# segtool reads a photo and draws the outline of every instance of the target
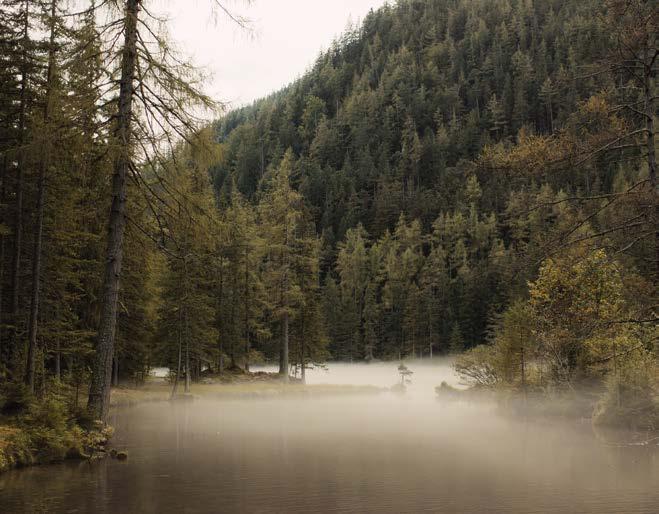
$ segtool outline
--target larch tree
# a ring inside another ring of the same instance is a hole
[[[164,160],[162,146],[173,148],[178,138],[185,140],[190,132],[195,131],[195,109],[213,107],[213,102],[201,92],[199,72],[174,54],[166,36],[158,33],[150,25],[150,21],[158,18],[148,11],[144,0],[114,1],[113,9],[120,14],[104,27],[108,43],[105,48],[106,62],[111,66],[117,66],[118,79],[112,80],[106,95],[116,94],[115,110],[112,115],[114,125],[111,141],[114,161],[112,175],[111,205],[107,229],[108,233],[99,325],[88,405],[89,410],[95,417],[105,420],[108,411],[122,261],[126,211],[127,184],[131,179],[140,186],[140,191],[148,198],[154,191],[147,186],[138,165],[140,157],[149,160]],[[176,195],[165,186],[161,195],[149,200],[150,209],[154,201],[167,204]],[[244,25],[246,21],[233,15],[217,0],[214,4],[235,22]]]

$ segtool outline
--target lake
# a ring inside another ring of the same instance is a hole
[[[113,445],[130,453],[126,463],[110,459],[94,462],[75,462],[16,470],[0,475],[0,512],[125,513],[319,513],[413,513],[417,512],[472,513],[656,513],[659,509],[659,446],[623,446],[597,436],[588,422],[533,420],[506,416],[491,402],[437,401],[433,388],[443,380],[457,383],[447,362],[407,364],[414,373],[406,394],[312,396],[304,394],[264,398],[202,399],[193,402],[149,403],[113,411],[111,422],[116,428]],[[398,379],[396,363],[338,364],[308,372],[308,383],[393,385]]]

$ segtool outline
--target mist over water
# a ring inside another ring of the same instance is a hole
[[[323,384],[373,386],[388,388],[401,381],[398,369],[399,362],[382,362],[378,361],[367,364],[361,363],[331,363],[324,367],[315,367],[306,371],[306,384],[311,385],[319,385]],[[444,381],[453,386],[460,387],[459,381],[452,368],[452,360],[445,358],[438,358],[434,359],[408,360],[403,362],[413,373],[410,377],[412,381],[406,385],[410,398],[429,397],[435,398],[434,388]],[[279,367],[271,366],[251,366],[251,371],[261,371],[276,372]]]
[[[227,512],[396,512],[468,512],[481,513],[506,512],[655,513],[659,506],[659,453],[656,446],[619,446],[597,437],[588,422],[533,420],[503,415],[493,402],[437,401],[433,388],[443,380],[457,384],[447,361],[406,363],[414,373],[406,394],[348,395],[314,395],[303,393],[275,397],[219,399],[203,398],[194,402],[152,403],[115,411],[111,422],[116,428],[114,446],[129,450],[128,462],[109,460],[17,470],[0,476],[0,504],[2,512],[194,513]],[[328,371],[317,369],[307,373],[308,384],[352,384],[388,387],[398,382],[397,363],[331,364]]]

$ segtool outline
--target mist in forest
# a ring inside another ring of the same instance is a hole
[[[367,364],[361,363],[333,362],[323,365],[310,365],[305,373],[307,385],[347,385],[372,386],[388,388],[402,381],[397,368],[400,362],[375,361]],[[408,391],[412,397],[434,395],[434,388],[444,381],[455,387],[460,387],[459,380],[452,367],[453,359],[444,357],[429,359],[407,359],[403,362],[412,372],[406,385]],[[277,372],[278,366],[252,366],[251,371],[258,371]]]
[[[114,445],[126,448],[131,458],[125,463],[109,459],[92,465],[91,472],[80,473],[80,465],[63,465],[56,469],[34,468],[1,476],[0,499],[14,511],[73,509],[103,513],[134,512],[533,512],[601,512],[651,513],[659,502],[659,456],[655,446],[626,446],[615,434],[594,432],[590,422],[531,419],[511,415],[493,401],[458,397],[439,399],[433,388],[443,380],[457,386],[449,361],[405,362],[412,375],[404,393],[333,394],[309,392],[323,384],[356,384],[386,387],[399,383],[398,363],[333,364],[307,372],[308,388],[286,394],[216,399],[206,396],[193,401],[151,403],[115,411],[110,421],[116,428]]]

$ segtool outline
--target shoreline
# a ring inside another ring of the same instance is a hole
[[[31,425],[19,416],[0,418],[0,473],[17,468],[58,463],[68,460],[92,460],[107,457],[110,453],[112,426],[102,427],[94,422],[87,429],[69,419],[55,426]],[[191,384],[189,393],[184,393],[181,386],[173,401],[204,398],[221,399],[270,398],[292,395],[366,395],[379,394],[389,389],[373,386],[333,385],[306,385],[294,380],[287,384],[283,383],[278,375],[261,372],[232,374],[219,377],[205,377],[202,382]],[[151,380],[139,387],[119,386],[111,390],[111,410],[132,407],[147,403],[171,401],[171,384],[165,380]]]
[[[614,444],[623,446],[659,443],[659,431],[630,426],[601,424],[596,421],[597,404],[591,391],[578,391],[571,396],[561,395],[551,398],[536,392],[525,397],[520,391],[477,389],[479,388],[458,389],[443,383],[435,387],[435,399],[440,402],[488,402],[496,405],[496,412],[506,416],[538,421],[559,419],[588,424],[593,429],[593,434],[605,444]],[[67,460],[93,460],[110,456],[112,428],[93,423],[85,428],[70,420],[54,427],[34,426],[19,418],[0,418],[0,473],[11,469],[35,465],[58,463]],[[229,373],[222,376],[209,376],[191,385],[189,393],[183,393],[182,386],[173,401],[197,400],[266,399],[291,396],[376,395],[387,393],[405,395],[405,390],[367,385],[332,384],[304,384],[295,380],[284,384],[278,374],[259,371],[255,373]],[[172,384],[164,379],[151,379],[139,387],[121,386],[112,389],[111,410],[133,407],[147,403],[171,401]]]

